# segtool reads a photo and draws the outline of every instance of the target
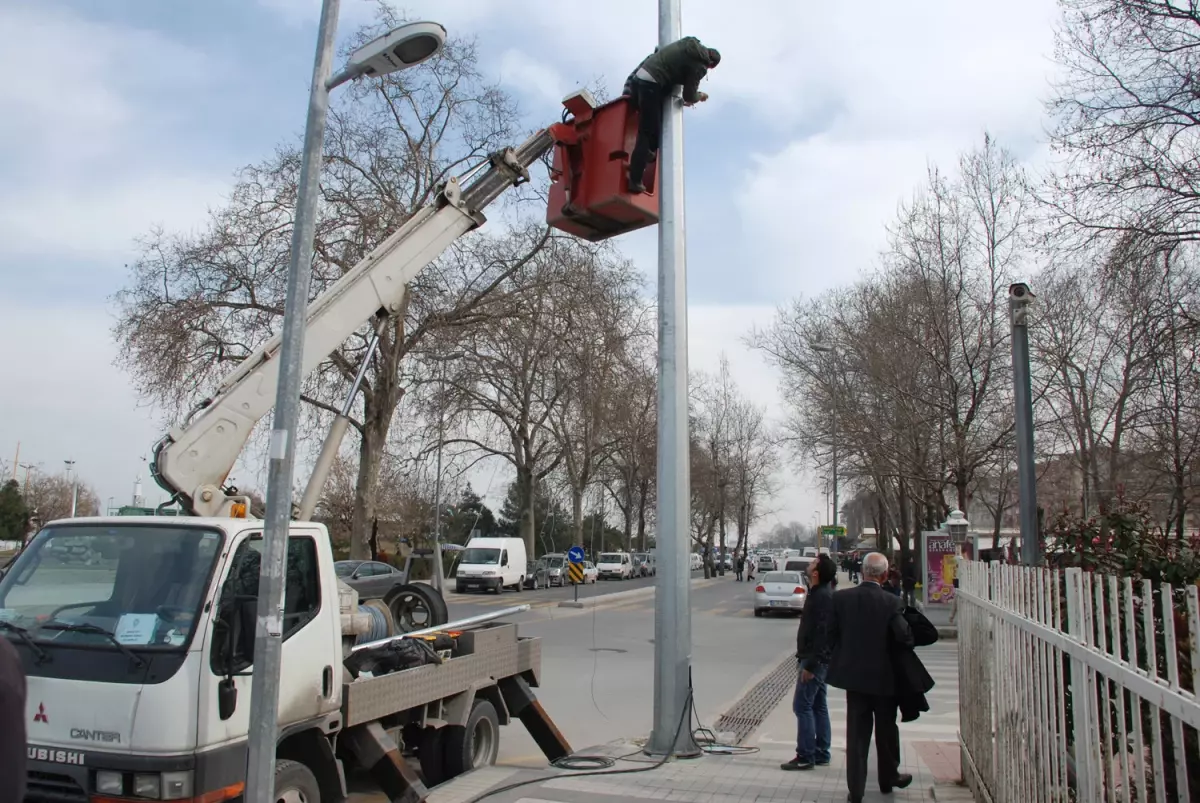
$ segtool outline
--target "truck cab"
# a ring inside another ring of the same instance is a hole
[[[214,803],[240,796],[244,782],[263,522],[254,520],[159,517],[119,519],[75,519],[48,524],[0,578],[0,635],[14,642],[27,676],[27,729],[29,776],[26,801],[85,801],[94,796],[170,800],[202,799]],[[326,531],[320,524],[294,523],[288,538],[279,707],[280,735],[310,727],[327,728],[340,717],[342,640],[337,581]]]

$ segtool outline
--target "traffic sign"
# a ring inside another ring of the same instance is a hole
[[[567,555],[570,563],[575,564],[581,564],[584,562],[585,558],[584,550],[579,546],[572,546],[568,551]]]
[[[821,534],[829,536],[844,536],[846,532],[846,528],[843,526],[839,526],[825,525],[820,528]]]
[[[576,562],[572,562],[568,564],[569,579],[574,584],[579,584],[583,582],[584,568],[582,563]]]

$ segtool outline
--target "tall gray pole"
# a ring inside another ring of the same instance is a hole
[[[440,536],[441,532],[442,502],[442,485],[445,411],[443,402],[439,412],[438,444],[437,457],[437,472],[435,480],[434,552],[433,557],[433,573],[432,584],[439,594],[443,594],[444,580],[443,576],[444,572]],[[445,392],[445,382],[446,364],[443,360],[442,365],[441,387],[444,398]]]
[[[245,793],[246,803],[274,803],[274,771],[277,734],[278,697],[283,619],[287,541],[291,516],[295,439],[298,424],[306,316],[311,277],[311,265],[329,95],[326,85],[334,55],[334,39],[340,0],[323,0],[300,171],[279,357],[280,366],[269,450],[269,468],[266,499],[266,515],[257,612],[257,622],[251,688],[249,746]]]
[[[1035,460],[1034,453],[1032,398],[1028,327],[1027,323],[1028,309],[1034,298],[1032,291],[1022,282],[1010,286],[1010,309],[1017,451],[1019,497],[1019,513],[1021,540],[1021,561],[1028,566],[1041,564],[1037,511]]]
[[[653,726],[646,752],[661,755],[696,755],[700,752],[690,732],[691,641],[689,544],[690,508],[686,263],[684,218],[683,126],[681,98],[677,93],[665,102],[659,165],[659,190],[660,204],[658,297],[659,338],[658,361],[657,546],[660,558],[656,592]],[[659,43],[664,46],[682,37],[680,0],[659,0]]]

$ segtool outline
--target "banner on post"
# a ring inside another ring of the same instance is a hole
[[[950,534],[942,531],[922,532],[922,553],[924,568],[923,572],[924,578],[923,586],[925,604],[949,604],[953,599],[955,590],[953,586],[956,564],[956,545]]]

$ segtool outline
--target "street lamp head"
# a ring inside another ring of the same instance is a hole
[[[969,526],[969,522],[961,511],[957,509],[952,509],[944,525],[949,534],[957,540],[965,539]]]
[[[401,26],[363,45],[350,55],[346,71],[357,76],[379,76],[416,66],[434,56],[443,46],[448,33],[442,25],[432,22],[413,22]]]

